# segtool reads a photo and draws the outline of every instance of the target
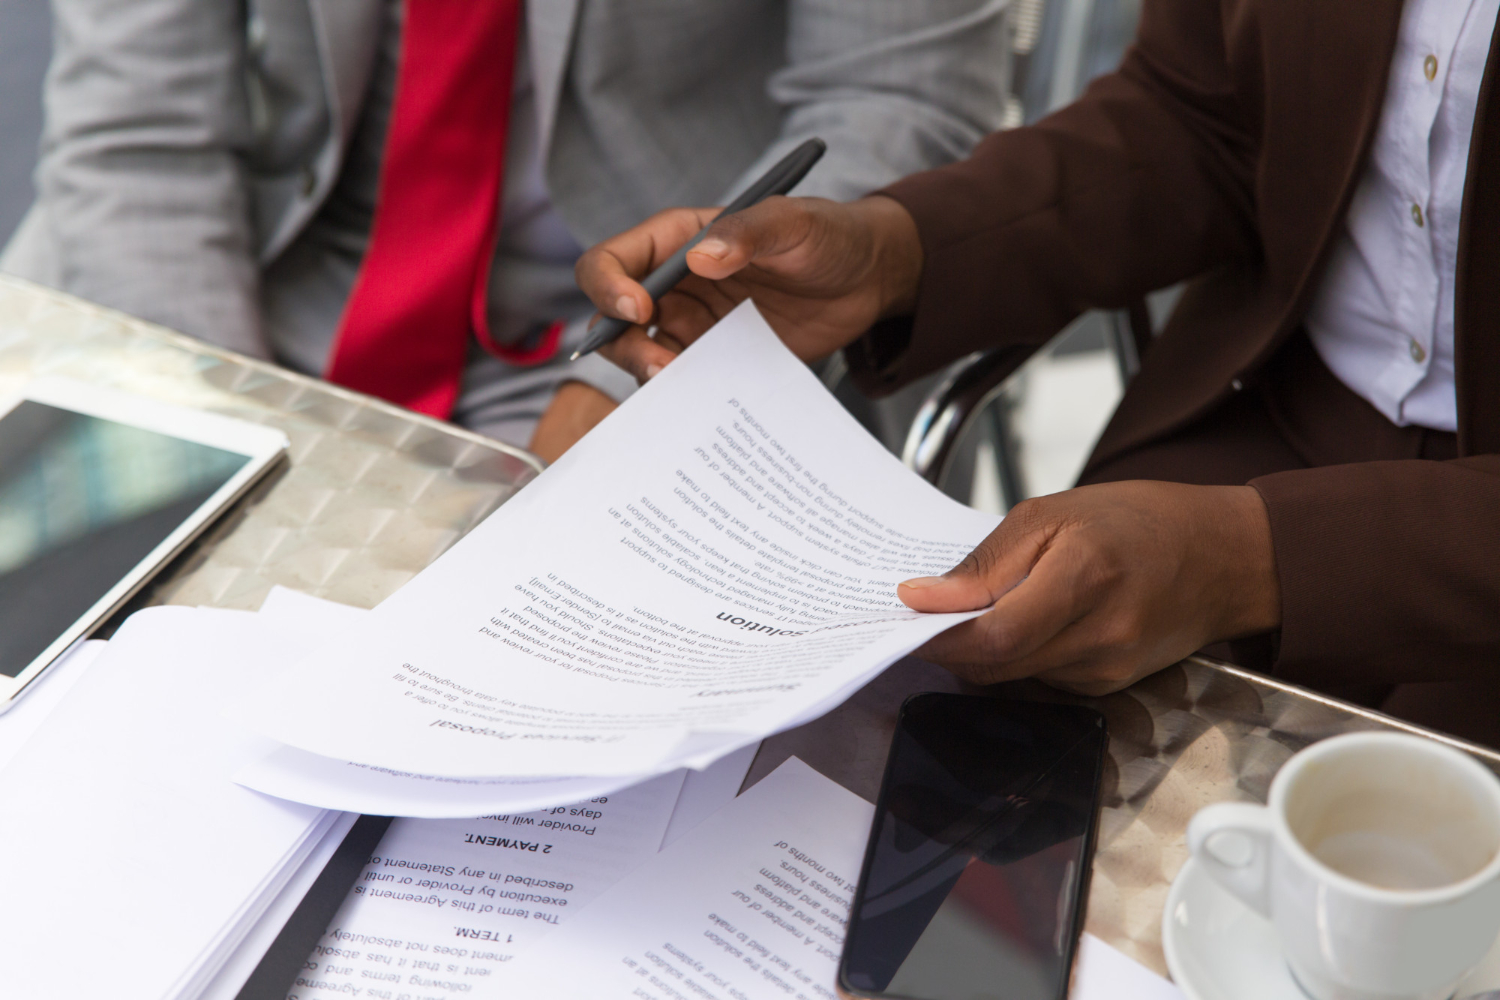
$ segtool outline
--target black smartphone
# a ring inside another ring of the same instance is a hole
[[[1064,1000],[1085,910],[1106,744],[1104,716],[1085,707],[935,693],[912,696],[902,707],[855,897],[839,972],[839,989],[849,997],[912,1000]]]

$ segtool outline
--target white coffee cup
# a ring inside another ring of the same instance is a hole
[[[1188,825],[1188,845],[1195,859],[1216,881],[1274,923],[1289,969],[1313,1000],[1447,1000],[1463,976],[1476,965],[1500,935],[1500,780],[1470,755],[1432,740],[1398,733],[1358,733],[1323,740],[1293,756],[1273,779],[1268,806],[1224,802],[1203,808]]]

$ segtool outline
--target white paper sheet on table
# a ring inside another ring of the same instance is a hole
[[[328,996],[348,996],[398,967],[431,979],[431,969],[411,971],[413,961],[431,961],[437,947],[447,947],[459,968],[442,970],[450,982],[482,989],[498,958],[515,954],[519,943],[510,939],[499,950],[500,930],[512,925],[503,937],[514,938],[515,917],[479,914],[472,931],[495,930],[495,939],[472,949],[448,941],[456,929],[440,921],[453,909],[382,896],[375,905],[354,892],[309,960],[320,964],[296,989],[304,1000]],[[613,812],[593,834],[564,831],[575,842],[539,859],[553,875],[569,875],[576,885],[567,909],[574,910],[648,857],[651,837],[664,825],[661,843],[668,844],[736,797],[758,747],[752,746],[724,758],[703,771],[674,772],[641,792],[631,788],[608,796]],[[327,839],[290,884],[200,1000],[232,1000],[336,846]],[[379,848],[382,859],[365,870],[378,873],[390,858],[454,867],[460,883],[485,884],[462,874],[472,853],[492,854],[495,849],[443,837],[445,831],[465,829],[464,823],[409,819],[398,820]],[[261,613],[279,621],[288,609],[320,619],[326,602],[292,592],[272,593]],[[577,853],[563,853],[584,838],[595,864],[580,873]],[[662,818],[668,790],[681,782],[666,824]],[[602,835],[610,840],[603,851],[592,838]],[[427,947],[427,953],[407,949],[412,942]],[[549,922],[532,920],[532,927],[550,927]]]
[[[757,742],[720,758],[703,771],[690,770],[686,772],[684,784],[661,844],[662,850],[667,848],[735,798],[743,784],[760,746]]]
[[[858,875],[874,806],[792,758],[663,852],[627,876],[564,927],[516,962],[500,983],[506,996],[545,996],[552,1000],[630,997],[637,983],[657,996],[671,995],[653,987],[653,979],[686,996],[741,996],[750,1000],[778,1000],[801,993],[813,997],[832,997],[849,901]],[[783,861],[808,878],[801,892],[816,902],[797,901],[789,912],[768,900],[785,896],[761,870],[792,881]],[[793,917],[799,909],[809,920]]]
[[[222,962],[202,990],[192,1000],[234,1000],[328,863],[359,817],[349,812],[336,816],[326,831],[232,952]]]
[[[854,421],[745,303],[555,464],[376,610],[366,623],[341,629],[324,648],[278,673],[276,685],[246,707],[253,727],[285,744],[324,756],[420,774],[452,777],[638,775],[709,761],[785,726],[859,685],[926,638],[972,615],[915,615],[895,600],[895,584],[906,577],[948,569],[993,528],[997,520],[953,502],[907,470]]]
[[[133,615],[0,776],[0,856],[18,860],[0,868],[0,960],[8,995],[166,1000],[196,995],[269,905],[337,816],[323,810],[263,796],[235,785],[229,777],[265,741],[225,725],[217,709],[259,681],[265,664],[287,654],[288,644],[248,613],[156,607]],[[81,926],[109,929],[81,939],[58,929]]]
[[[335,818],[326,832],[229,957],[219,967],[210,983],[198,996],[198,1000],[233,1000],[246,980],[358,817],[349,813]],[[13,758],[25,741],[37,730],[108,645],[102,640],[86,640],[70,651],[44,674],[12,709],[0,716],[0,770]],[[204,972],[213,967],[213,960],[204,961]]]
[[[320,637],[331,628],[359,628],[369,614],[368,610],[313,596],[285,586],[274,585],[262,603],[259,613],[262,618],[284,628],[300,629]]]
[[[541,941],[621,877],[655,854],[683,786],[680,770],[595,801],[524,816],[502,815],[473,820],[404,819],[395,821],[293,987],[300,1000],[373,995],[372,990],[447,998],[491,995],[509,960]]]
[[[1184,1000],[1184,995],[1174,984],[1093,935],[1085,933],[1080,940],[1075,965],[1073,982],[1069,994],[1070,1000]]]
[[[199,955],[169,991],[163,994],[164,1000],[194,1000],[215,980],[226,962],[239,953],[244,942],[261,923],[267,911],[281,898],[288,884],[303,868],[308,858],[323,842],[332,829],[342,821],[344,814],[323,810],[321,818],[311,827],[295,848],[284,856],[276,867],[257,887],[219,930],[208,949]]]
[[[0,715],[0,770],[5,767],[107,646],[106,641],[90,640],[76,645],[34,681],[11,709]]]

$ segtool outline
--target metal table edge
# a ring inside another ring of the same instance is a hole
[[[26,293],[49,299],[68,308],[93,314],[107,321],[125,326],[189,352],[246,367],[394,416],[506,453],[530,466],[539,474],[547,468],[547,463],[529,451],[450,423],[276,364],[214,345],[171,329],[8,273],[0,272],[0,284],[8,284]]]

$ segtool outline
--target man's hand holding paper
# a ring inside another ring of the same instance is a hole
[[[1091,695],[1113,691],[1217,641],[1268,631],[1280,625],[1280,594],[1266,508],[1250,486],[1199,486],[1137,481],[1108,483],[1024,502],[960,563],[938,576],[911,579],[900,585],[900,600],[923,612],[988,611],[932,641],[919,652],[979,684],[1032,676]],[[599,245],[579,260],[579,282],[603,312],[657,325],[655,341],[640,324],[603,353],[641,380],[651,378],[736,302],[750,296],[796,356],[813,361],[855,343],[879,321],[912,314],[923,283],[923,245],[914,217],[893,198],[874,196],[850,204],[782,197],[718,222],[687,258],[693,274],[650,315],[649,299],[631,277],[672,252],[703,213],[666,212]],[[931,522],[909,521],[904,527],[919,532]]]

